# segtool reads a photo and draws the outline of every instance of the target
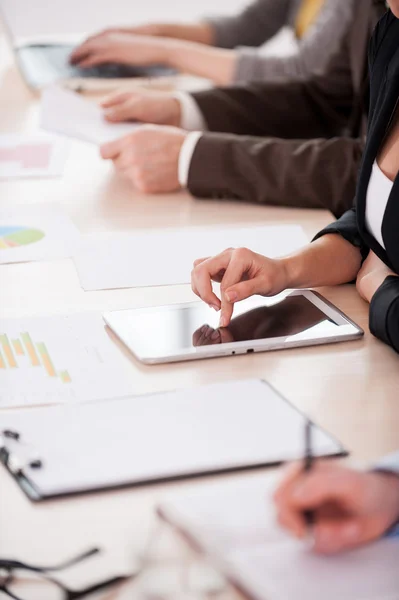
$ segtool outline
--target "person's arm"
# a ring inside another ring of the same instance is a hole
[[[89,68],[102,64],[115,62],[132,65],[148,65],[161,63],[185,73],[207,78],[220,85],[226,85],[232,82],[237,60],[237,53],[233,49],[238,43],[258,45],[264,42],[286,23],[289,6],[292,0],[256,0],[240,14],[232,17],[217,19],[191,25],[165,24],[157,24],[125,29],[109,29],[90,37],[73,51],[70,57],[71,64],[84,68]],[[209,48],[214,45],[220,48]]]
[[[345,45],[349,58],[349,50],[347,46],[347,37],[354,22],[355,5],[354,0],[326,0],[321,12],[314,23],[304,37],[299,43],[297,52],[292,53],[287,56],[272,56],[262,55],[256,48],[238,48],[233,77],[233,83],[243,83],[256,80],[274,80],[284,77],[295,79],[305,79],[326,69],[331,58],[337,51],[345,51],[339,47]]]
[[[237,135],[204,133],[194,147],[191,157],[185,161],[188,166],[186,178],[181,177],[180,183],[187,186],[193,196],[205,198],[233,199],[270,205],[309,208],[320,208],[329,210],[338,218],[351,206],[355,194],[358,171],[364,146],[363,140],[346,137],[327,139],[322,138],[310,140],[286,140],[278,138],[262,139]]]
[[[211,23],[205,21],[196,23],[151,23],[129,27],[114,27],[108,28],[96,35],[102,35],[106,33],[125,33],[129,34],[150,36],[157,37],[166,37],[174,39],[189,41],[209,45],[214,45],[214,29]]]
[[[264,43],[272,37],[283,27],[287,24],[289,12],[293,0],[252,0],[241,13],[227,17],[218,17],[206,19],[207,23],[213,28],[214,36],[213,41],[214,45],[220,48],[232,49],[239,45],[246,46],[259,46]]]
[[[162,23],[145,25],[130,29],[131,33],[156,36],[188,41],[206,45],[214,45],[215,39],[215,33],[212,24],[205,21],[201,22],[195,23]]]
[[[214,257],[197,260],[194,264],[191,282],[194,293],[210,306],[221,311],[220,326],[227,327],[231,320],[235,304],[254,295],[273,296],[287,289],[292,289],[339,285],[354,280],[361,266],[361,250],[340,236],[334,234],[324,236],[289,256],[277,259],[270,259],[244,248],[226,250]],[[212,281],[220,282],[220,298],[213,292]]]
[[[370,307],[370,317],[369,324],[371,333],[399,352],[399,277],[391,275],[385,278],[383,282],[377,289],[371,298]]]

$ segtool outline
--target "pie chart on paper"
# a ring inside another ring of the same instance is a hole
[[[20,226],[0,226],[0,250],[10,249],[35,243],[40,241],[45,237],[45,233],[38,229]]]

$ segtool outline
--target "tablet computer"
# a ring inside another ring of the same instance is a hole
[[[236,304],[233,317],[228,327],[218,328],[219,314],[202,302],[195,302],[182,304],[108,312],[103,315],[105,321],[110,328],[138,360],[146,364],[155,364],[200,359],[323,344],[353,340],[357,339],[364,335],[363,330],[337,308],[316,292],[308,290],[301,290],[271,298],[255,297]]]

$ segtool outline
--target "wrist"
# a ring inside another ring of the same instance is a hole
[[[182,42],[179,40],[166,38],[163,40],[162,57],[162,63],[171,68],[180,70],[180,57],[185,50],[187,46],[187,42]]]
[[[212,58],[214,62],[214,74],[213,79],[216,84],[224,86],[233,83],[234,75],[236,69],[237,55],[237,51],[226,49],[210,49],[210,52],[215,55]]]
[[[385,490],[384,494],[387,518],[387,526],[386,528],[387,532],[396,529],[399,525],[399,474],[393,471],[378,468],[372,473],[384,481]]]
[[[300,279],[301,268],[300,261],[298,256],[290,256],[279,259],[281,269],[282,273],[282,279],[284,283],[284,287],[281,289],[292,289],[296,288],[301,287],[299,283]]]

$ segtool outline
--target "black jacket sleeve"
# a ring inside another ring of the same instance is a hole
[[[371,333],[399,352],[399,276],[388,276],[373,297],[370,306],[370,329]]]
[[[365,259],[369,253],[369,249],[360,236],[357,223],[356,207],[353,207],[342,215],[338,220],[330,224],[321,231],[314,237],[313,241],[318,239],[327,234],[338,234],[353,245],[361,249],[362,259]]]

